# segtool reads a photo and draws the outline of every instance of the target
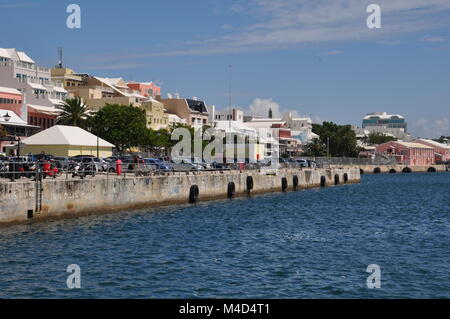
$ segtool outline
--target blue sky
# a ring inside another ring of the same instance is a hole
[[[0,47],[13,47],[25,51],[40,65],[53,66],[57,61],[57,48],[62,45],[65,55],[64,64],[78,72],[85,72],[106,77],[122,77],[126,80],[145,81],[153,80],[162,86],[163,94],[179,92],[184,97],[198,97],[220,108],[228,107],[228,71],[231,64],[232,92],[232,104],[243,109],[263,113],[271,106],[279,114],[289,111],[311,116],[315,121],[331,120],[343,124],[361,125],[361,119],[367,112],[382,111],[402,114],[407,118],[410,130],[415,136],[430,137],[450,134],[450,0],[444,0],[252,0],[140,1],[136,0],[122,1],[64,1],[60,0],[24,1],[0,0]],[[375,2],[381,6],[382,29],[369,29],[366,25],[366,6]],[[81,6],[81,29],[68,29],[66,8],[71,2]]]

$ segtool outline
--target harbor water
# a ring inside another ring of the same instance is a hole
[[[417,173],[419,174],[372,175],[362,176],[362,183],[293,192],[269,194],[180,206],[167,207],[18,225],[0,228],[0,298],[359,298],[450,298],[450,175],[446,173]],[[78,264],[81,270],[81,289],[67,288],[67,265]],[[377,264],[381,269],[380,289],[369,289],[367,285],[367,266]]]

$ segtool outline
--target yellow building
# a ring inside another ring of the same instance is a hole
[[[168,127],[169,123],[169,114],[167,114],[163,103],[152,99],[141,103],[141,107],[145,110],[147,121],[147,127],[155,130],[164,129]]]
[[[22,154],[39,154],[43,152],[48,155],[69,157],[79,155],[90,155],[97,156],[97,148],[99,157],[108,157],[112,156],[112,149],[116,146],[78,127],[57,125],[29,137],[21,141]]]

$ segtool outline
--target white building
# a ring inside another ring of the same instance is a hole
[[[6,49],[0,48],[0,86],[16,89],[22,93],[23,97],[23,108],[19,115],[24,120],[29,124],[40,126],[43,130],[54,125],[56,118],[59,113],[55,106],[61,104],[66,97],[68,92],[63,88],[62,84],[58,84],[51,81],[51,73],[49,68],[39,66],[24,52],[13,49]]]
[[[242,110],[235,108],[228,108],[224,110],[220,111],[216,109],[215,105],[214,105],[210,107],[210,117],[209,122],[212,123],[216,121],[230,121],[243,122],[244,120],[244,113]]]
[[[370,134],[375,133],[382,134],[388,136],[392,136],[399,140],[410,141],[412,140],[411,136],[407,132],[407,123],[405,119],[402,115],[396,114],[389,114],[386,112],[373,112],[375,113],[370,113],[365,116],[362,121],[362,128],[356,127],[355,126],[354,130],[357,136],[361,136],[368,137]]]

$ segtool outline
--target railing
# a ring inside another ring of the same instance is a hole
[[[254,163],[239,163],[215,165],[199,164],[170,164],[170,167],[158,164],[140,163],[97,163],[93,164],[89,163],[68,163],[64,164],[59,162],[44,162],[0,162],[0,183],[13,182],[20,180],[38,181],[44,179],[68,179],[101,178],[111,178],[149,176],[157,176],[171,174],[179,174],[209,172],[240,171],[249,170],[265,170],[274,168],[270,164]],[[298,163],[280,163],[276,166],[279,170],[288,168],[301,170],[306,167]],[[318,168],[321,166],[311,164],[311,168]]]
[[[337,165],[393,165],[397,163],[396,158],[391,158],[377,157],[373,159],[363,158],[354,158],[332,157],[300,157],[296,159],[303,159],[319,163],[324,166]]]

